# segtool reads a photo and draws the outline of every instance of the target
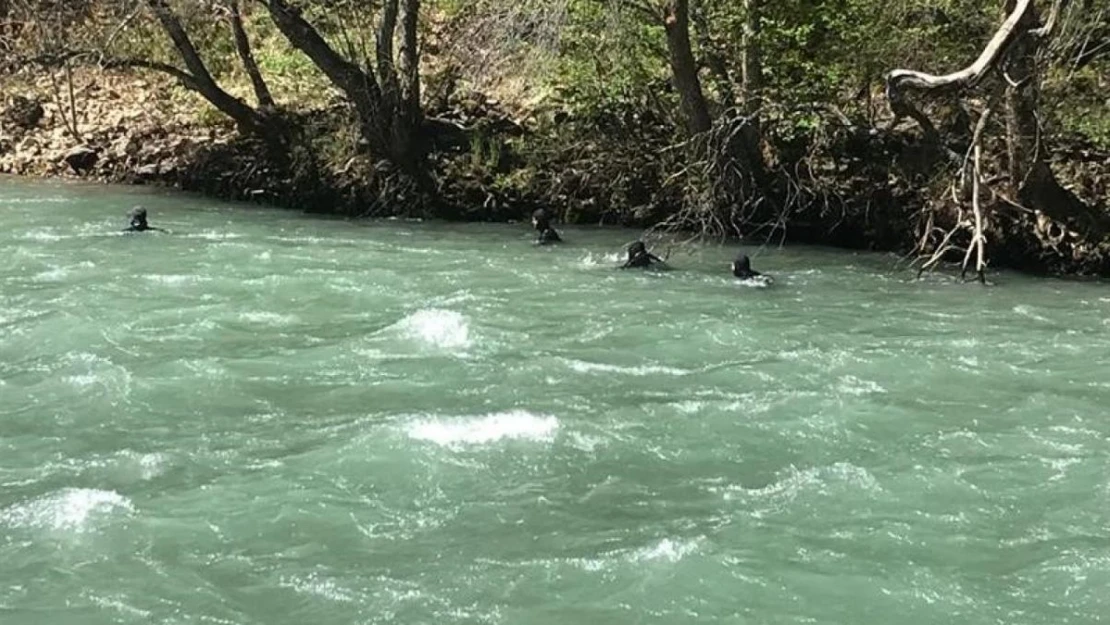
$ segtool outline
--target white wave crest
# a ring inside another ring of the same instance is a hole
[[[836,384],[836,390],[842,394],[859,396],[864,395],[886,393],[886,389],[874,381],[861,379],[850,375],[845,376],[841,376]]]
[[[464,315],[454,311],[439,309],[422,309],[400,320],[395,326],[406,336],[435,347],[447,349],[459,349],[468,347],[471,343],[469,324]]]
[[[545,442],[552,441],[559,427],[559,420],[553,416],[536,414],[523,410],[514,410],[477,417],[459,418],[438,418],[424,419],[410,423],[405,430],[411,438],[428,441],[446,447],[487,444],[506,439],[518,439]]]
[[[37,282],[56,282],[63,281],[70,273],[70,269],[63,267],[55,267],[51,269],[37,274],[33,276],[33,280]]]
[[[1031,306],[1025,305],[1018,305],[1013,307],[1012,311],[1017,314],[1043,323],[1051,323],[1051,320],[1035,312]]]
[[[46,242],[58,241],[69,237],[57,234],[51,229],[36,229],[25,232],[17,237],[20,240]]]
[[[169,461],[166,455],[162,453],[139,453],[131,451],[127,451],[122,454],[121,463],[128,467],[128,469],[135,471],[142,480],[151,480],[165,473]]]
[[[297,317],[293,315],[288,315],[265,311],[253,311],[240,313],[239,319],[246,322],[254,324],[272,326],[281,326],[292,325],[298,321]]]
[[[238,233],[210,230],[182,235],[183,238],[194,238],[206,240],[212,240],[216,241],[223,240],[230,240],[242,238],[246,236]]]
[[[88,531],[97,519],[117,513],[130,514],[135,510],[129,499],[113,491],[79,488],[71,488],[62,490],[28,502],[10,507],[0,512],[0,524],[16,527],[70,531],[79,533]]]
[[[560,359],[571,369],[580,373],[590,373],[599,372],[616,373],[635,376],[644,376],[658,374],[677,376],[683,376],[692,373],[687,370],[677,368],[653,365],[623,366],[589,362],[572,359]]]
[[[700,542],[698,539],[684,540],[673,540],[665,537],[656,544],[636,550],[632,555],[632,559],[636,561],[659,561],[676,562],[697,550]]]
[[[827,495],[838,489],[859,490],[870,492],[879,492],[883,490],[879,482],[867,469],[849,463],[839,462],[832,465],[802,469],[791,466],[778,481],[757,489],[734,486],[727,487],[724,497],[730,501],[734,496],[779,499],[790,502],[804,492],[809,491]]]
[[[170,286],[178,286],[211,281],[208,277],[195,274],[150,274],[142,276],[146,280],[159,283]]]

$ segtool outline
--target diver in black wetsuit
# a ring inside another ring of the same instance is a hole
[[[156,227],[150,226],[147,220],[147,210],[143,207],[139,206],[134,208],[128,213],[129,221],[129,227],[124,230],[124,232],[140,232],[153,231],[166,232],[165,230]]]
[[[641,241],[637,241],[628,246],[628,258],[620,268],[624,269],[629,268],[646,268],[651,267],[653,263],[660,264],[664,264],[664,261],[653,254],[647,251],[645,244]]]
[[[541,208],[533,212],[532,217],[532,221],[533,227],[538,231],[537,244],[544,245],[554,243],[561,242],[562,240],[558,233],[551,227],[549,219],[545,210]]]
[[[747,281],[750,284],[761,286],[770,286],[773,282],[773,278],[752,269],[749,258],[746,254],[740,253],[732,263],[731,267],[733,275],[743,281]]]
[[[737,257],[732,263],[732,272],[735,277],[742,279],[747,279],[764,275],[759,272],[751,269],[749,257],[745,254],[741,253]]]

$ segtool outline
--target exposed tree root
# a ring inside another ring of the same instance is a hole
[[[899,68],[886,75],[887,96],[896,118],[909,117],[917,121],[928,140],[939,142],[941,138],[931,121],[907,96],[908,91],[961,98],[963,93],[991,79],[996,86],[976,125],[970,146],[961,160],[957,181],[951,188],[956,215],[953,225],[947,230],[937,227],[936,205],[929,211],[916,250],[922,262],[921,271],[932,269],[955,252],[962,252],[961,278],[973,269],[981,283],[986,278],[988,234],[1001,228],[997,207],[1014,207],[1023,213],[1036,212],[1039,224],[1044,219],[1076,226],[1088,241],[1101,241],[1110,230],[1106,216],[1082,203],[1060,185],[1047,162],[1037,107],[1038,82],[1037,61],[1041,40],[1051,35],[1068,0],[1055,0],[1045,24],[1038,23],[1034,0],[1009,0],[1009,14],[973,64],[943,77]],[[997,154],[995,161],[1004,162],[1006,174],[984,178],[984,135],[1002,91],[1006,108],[1005,154]]]

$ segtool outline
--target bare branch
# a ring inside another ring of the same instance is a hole
[[[906,88],[930,91],[956,87],[972,87],[979,83],[990,71],[996,67],[1003,53],[1017,32],[1019,23],[1033,7],[1033,0],[1017,0],[1015,7],[976,60],[971,65],[956,72],[940,76],[904,69],[896,69],[889,72],[886,77],[888,99],[894,100],[901,97],[900,90]]]
[[[155,71],[169,75],[175,78],[186,88],[200,93],[201,88],[194,77],[185,71],[166,63],[137,58],[103,58],[98,65],[105,69],[132,68],[145,69]]]
[[[284,0],[262,0],[275,24],[291,43],[309,57],[318,68],[338,87],[349,97],[363,118],[370,119],[374,114],[375,106],[371,92],[378,88],[372,76],[334,50],[312,25],[301,16],[299,11],[292,7]]]
[[[115,40],[130,24],[139,14],[142,10],[142,4],[141,0],[135,0],[133,8],[114,30],[110,34],[103,46],[106,49],[112,46]]]
[[[1032,30],[1031,34],[1037,37],[1047,38],[1052,35],[1061,12],[1065,10],[1071,0],[1055,0],[1050,10],[1048,18],[1042,27]]]

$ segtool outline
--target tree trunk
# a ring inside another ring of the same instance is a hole
[[[1024,15],[1019,23],[1020,34],[1016,37],[1007,53],[1002,69],[1007,82],[1005,93],[1007,164],[1010,192],[1022,205],[1035,209],[1056,220],[1064,222],[1074,219],[1074,225],[1100,238],[1110,227],[1105,215],[1086,205],[1060,184],[1047,159],[1047,149],[1039,122],[1040,76],[1037,59],[1043,40],[1036,30],[1039,21],[1036,9],[1032,7]],[[1051,29],[1063,0],[1057,0],[1045,29]],[[1007,2],[1008,9],[1014,0]]]
[[[271,109],[275,107],[275,102],[253,55],[250,44],[242,19],[239,0],[229,0],[230,21],[237,51],[245,69],[251,81],[259,106],[264,108]]]
[[[664,23],[666,40],[675,88],[679,92],[680,102],[688,134],[694,135],[708,131],[711,127],[712,121],[700,82],[696,63],[692,51],[689,32],[689,13],[688,0],[667,0],[664,10]]]
[[[388,98],[393,96],[399,89],[394,63],[393,44],[398,16],[399,0],[384,0],[377,36],[376,49],[377,73],[383,95]]]
[[[12,33],[8,21],[11,11],[10,0],[0,0],[0,49],[5,48],[10,48],[12,44],[8,41]]]
[[[723,105],[727,109],[736,105],[735,95],[732,87],[733,83],[726,61],[714,48],[704,0],[695,0],[691,10],[691,18],[698,43],[704,58],[704,63],[709,70],[713,79],[715,89]]]
[[[1036,59],[1038,41],[1027,33],[1039,23],[1035,8],[1031,7],[1018,22],[1018,28],[1023,32],[1014,39],[1002,68],[1008,81],[1005,93],[1008,163],[1010,190],[1016,198],[1032,172],[1036,171],[1038,162],[1043,163],[1044,157],[1039,145],[1040,135],[1036,116],[1039,87],[1037,82]]]
[[[420,0],[385,0],[378,29],[375,56],[372,67],[366,69],[350,61],[334,50],[312,25],[284,0],[263,0],[276,25],[294,47],[304,52],[327,77],[347,95],[358,113],[362,134],[378,156],[386,158],[418,182],[427,180],[423,146],[418,136],[422,121],[420,102],[418,34]],[[399,21],[401,31],[400,60],[395,62],[393,43]]]
[[[401,15],[401,38],[397,71],[399,89],[396,104],[394,142],[395,148],[398,152],[398,158],[414,167],[423,159],[423,148],[418,143],[416,133],[423,123],[420,95],[418,21],[421,0],[402,0]],[[422,168],[415,169],[422,172]]]
[[[745,13],[742,37],[742,94],[745,111],[749,114],[754,114],[760,107],[760,94],[762,87],[762,74],[761,53],[758,40],[760,11],[760,0],[743,0]]]
[[[182,58],[188,71],[189,81],[183,81],[185,85],[197,91],[216,108],[233,119],[242,132],[263,136],[267,135],[267,125],[261,115],[247,104],[220,88],[212,77],[178,18],[167,5],[165,0],[147,0],[147,4],[152,10]]]
[[[366,73],[357,65],[344,58],[332,48],[313,26],[301,17],[299,10],[290,7],[285,0],[264,0],[264,3],[277,27],[291,44],[307,56],[348,98],[353,104],[360,118],[364,120],[371,120],[376,113],[373,93],[377,91],[377,84],[373,76]],[[367,139],[373,141],[373,137],[367,135]]]

